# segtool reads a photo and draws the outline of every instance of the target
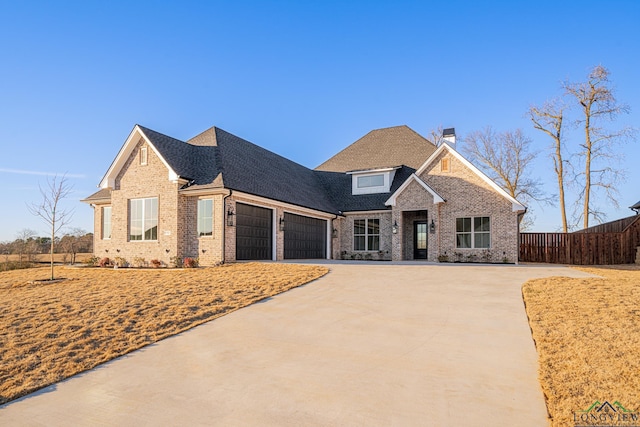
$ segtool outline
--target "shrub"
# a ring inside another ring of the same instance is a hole
[[[150,261],[150,265],[154,268],[158,268],[162,266],[162,261],[161,261],[157,259],[153,259]]]
[[[114,266],[121,267],[126,267],[129,265],[125,258],[121,257],[115,257],[113,261]]]
[[[446,255],[439,255],[438,257],[438,261],[441,262],[448,262],[449,258],[448,260],[448,255],[444,254]]]
[[[111,260],[107,257],[105,257],[101,259],[98,264],[100,268],[101,267],[107,267],[112,265],[111,262]]]
[[[84,261],[84,263],[85,265],[94,267],[99,265],[101,259],[96,256],[92,256]]]
[[[141,257],[134,257],[132,263],[133,266],[136,267],[144,267],[146,266],[146,262],[145,258]]]
[[[170,262],[173,267],[178,268],[182,268],[183,266],[183,259],[179,256],[174,256],[170,258]]]
[[[186,257],[183,262],[184,267],[187,268],[194,268],[198,267],[199,263],[199,262],[198,258],[194,258]]]

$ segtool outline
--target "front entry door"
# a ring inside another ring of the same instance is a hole
[[[427,259],[427,248],[428,226],[426,221],[422,222],[414,222],[414,259]]]

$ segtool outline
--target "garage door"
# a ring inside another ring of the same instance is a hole
[[[326,244],[327,224],[326,220],[322,220],[288,213],[284,213],[285,224],[284,239],[284,259],[322,259],[326,258]]]
[[[272,260],[272,210],[255,206],[236,203],[236,260]]]

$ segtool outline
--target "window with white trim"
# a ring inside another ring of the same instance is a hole
[[[158,198],[131,199],[129,203],[129,228],[130,232],[129,236],[129,240],[134,241],[153,241],[158,239]]]
[[[456,219],[456,248],[491,248],[490,227],[490,217],[464,217]]]
[[[378,251],[380,247],[380,219],[358,219],[354,221],[354,251]]]
[[[140,165],[147,165],[148,159],[148,151],[147,147],[141,147],[140,152]]]
[[[112,228],[111,215],[112,209],[109,205],[108,207],[102,207],[102,239],[104,240],[111,239],[111,232]]]
[[[208,236],[212,236],[213,224],[213,199],[199,199],[197,205],[197,231],[199,237]]]
[[[357,187],[359,188],[380,187],[384,185],[384,174],[376,174],[378,175],[358,176],[357,179]]]

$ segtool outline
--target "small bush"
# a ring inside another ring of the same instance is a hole
[[[109,267],[111,264],[111,260],[107,257],[103,257],[98,264],[101,267]]]
[[[136,267],[144,267],[146,266],[146,262],[145,258],[141,257],[134,257],[132,263],[133,266]]]
[[[159,268],[163,265],[162,261],[161,261],[157,259],[152,259],[150,262],[151,267],[155,268]]]
[[[93,267],[98,266],[100,262],[100,258],[96,257],[97,256],[92,256],[84,261],[84,264],[88,266]]]
[[[117,256],[119,257],[115,257],[113,261],[114,266],[121,267],[128,267],[129,264],[125,258],[121,257]]]
[[[194,268],[198,267],[199,263],[199,262],[198,258],[194,258],[186,257],[183,262],[184,267],[187,268]]]
[[[177,268],[182,268],[183,266],[183,259],[179,256],[174,256],[170,258],[170,260],[171,266]]]

